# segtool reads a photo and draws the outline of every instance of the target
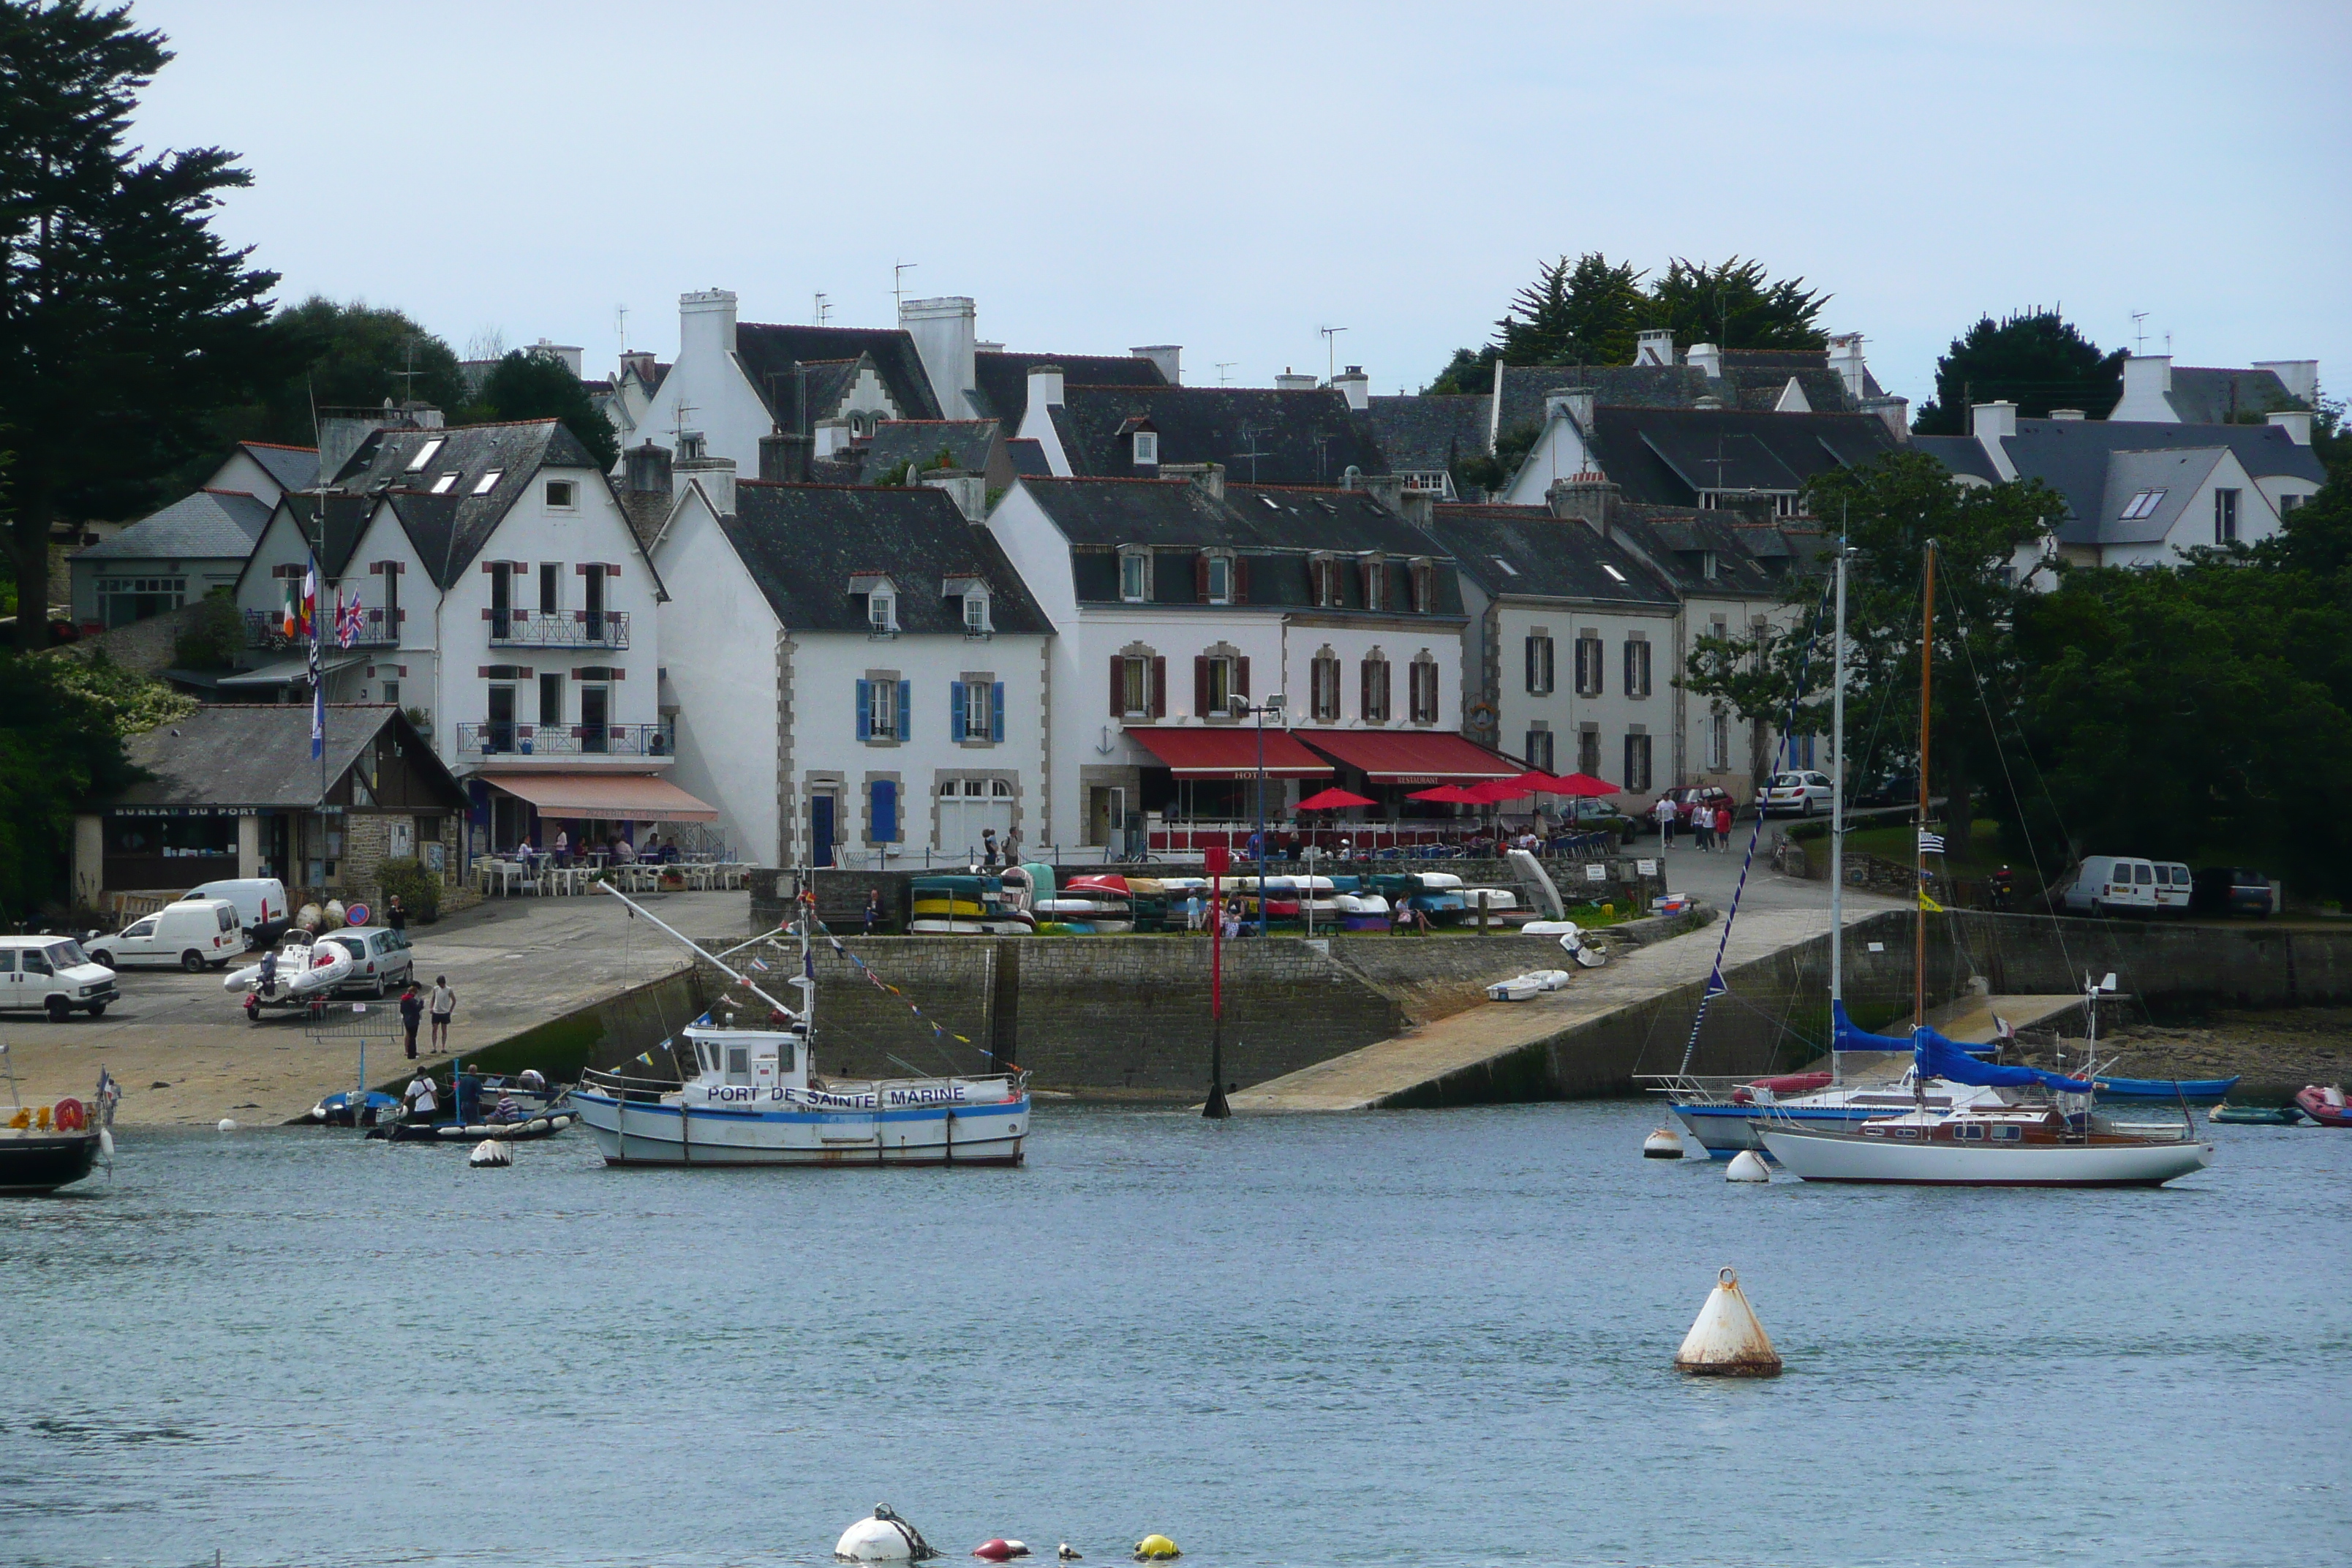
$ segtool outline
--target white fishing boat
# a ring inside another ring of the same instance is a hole
[[[681,1032],[691,1072],[684,1083],[669,1084],[591,1069],[583,1074],[572,1100],[609,1165],[810,1165],[1019,1164],[1029,1128],[1030,1102],[1024,1073],[847,1080],[817,1073],[812,910],[803,900],[793,923],[800,941],[799,1007],[786,1005],[606,884],[603,887],[632,910],[687,947],[771,1008],[772,1027],[740,1028],[732,1013],[707,1014]]]

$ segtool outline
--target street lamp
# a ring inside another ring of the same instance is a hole
[[[1286,704],[1282,693],[1270,694],[1262,705],[1253,707],[1244,697],[1236,696],[1230,699],[1231,711],[1237,717],[1255,716],[1257,721],[1257,765],[1255,784],[1256,852],[1255,857],[1259,884],[1259,934],[1262,939],[1267,934],[1265,798],[1266,779],[1265,754],[1265,723],[1269,715],[1279,724],[1284,721]]]

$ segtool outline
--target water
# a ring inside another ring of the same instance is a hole
[[[514,1171],[472,1173],[457,1153],[301,1130],[126,1136],[116,1176],[82,1196],[0,1207],[0,1561],[62,1563],[310,1563],[821,1564],[849,1521],[887,1500],[953,1557],[999,1532],[1114,1563],[1147,1531],[1175,1536],[1191,1568],[1370,1563],[2322,1563],[2345,1560],[2347,1253],[2343,1134],[2221,1127],[2217,1167],[2166,1192],[2008,1194],[1727,1185],[1717,1167],[1637,1159],[1653,1110],[1627,1103],[1211,1124],[1176,1114],[1048,1108],[1023,1172],[607,1173],[583,1139],[522,1147]],[[1790,1365],[1776,1383],[1686,1381],[1668,1365],[1719,1264],[1733,1263]]]

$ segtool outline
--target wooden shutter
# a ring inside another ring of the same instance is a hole
[[[1004,738],[1005,683],[999,681],[992,684],[990,701],[990,741],[1001,743]]]
[[[1167,710],[1167,682],[1166,658],[1154,655],[1151,660],[1150,668],[1150,709],[1151,716],[1156,719],[1164,718]]]
[[[1194,658],[1195,688],[1194,696],[1194,712],[1196,717],[1205,718],[1208,712],[1210,679],[1208,657],[1204,655]]]
[[[1210,569],[1208,555],[1204,552],[1195,555],[1195,580],[1196,602],[1206,603],[1209,599]]]
[[[1360,666],[1360,718],[1368,723],[1374,719],[1374,664],[1367,658]]]
[[[856,681],[856,737],[862,742],[871,740],[871,682],[862,679]]]
[[[966,739],[966,731],[963,698],[964,694],[962,681],[951,681],[949,709],[950,715],[950,737],[952,742],[961,742]]]
[[[1534,694],[1539,691],[1537,680],[1537,639],[1531,635],[1525,639],[1526,689],[1528,693]]]
[[[1234,694],[1246,699],[1250,696],[1250,661],[1247,656],[1241,656],[1235,663]]]
[[[903,679],[898,682],[898,705],[896,738],[903,742],[912,740],[911,702],[911,680]]]
[[[1232,602],[1238,604],[1249,602],[1249,563],[1245,558],[1235,557],[1231,563]]]
[[[1114,719],[1124,718],[1123,690],[1124,656],[1111,655],[1109,662],[1109,715]]]

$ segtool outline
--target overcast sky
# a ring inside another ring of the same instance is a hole
[[[137,131],[150,146],[217,144],[239,152],[256,181],[218,220],[296,299],[313,292],[401,307],[459,349],[486,331],[583,345],[592,373],[611,367],[625,305],[629,346],[674,353],[679,291],[732,288],[746,321],[808,321],[821,289],[838,325],[887,325],[897,262],[909,296],[972,295],[983,339],[1068,354],[1179,342],[1189,383],[1263,384],[1287,365],[1323,370],[1326,325],[1381,392],[1418,389],[1459,345],[1477,343],[1540,260],[1594,248],[1645,267],[1741,253],[1832,293],[1822,325],[1867,334],[1870,363],[1892,390],[1924,400],[1938,351],[1979,314],[2053,303],[2105,347],[2129,345],[2141,310],[2149,351],[2207,365],[2316,356],[2328,386],[2352,386],[2349,7],[2335,4],[1821,4],[960,5],[551,0],[136,0],[179,53],[149,95]]]

